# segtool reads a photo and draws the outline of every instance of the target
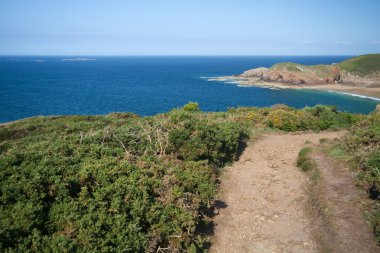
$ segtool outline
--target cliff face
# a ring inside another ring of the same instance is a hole
[[[341,71],[338,66],[328,65],[324,65],[308,66],[292,63],[281,63],[277,64],[270,68],[259,68],[246,71],[238,77],[253,79],[257,79],[258,81],[271,82],[276,82],[290,84],[324,84],[341,82],[341,79],[340,75]]]
[[[248,79],[249,81],[268,82],[272,82],[299,85],[315,85],[341,83],[345,84],[367,86],[380,86],[380,61],[377,67],[377,62],[373,62],[373,55],[371,55],[371,63],[367,65],[373,70],[365,75],[361,74],[364,72],[359,72],[356,70],[362,70],[364,65],[363,57],[367,56],[356,57],[349,60],[351,62],[357,58],[361,60],[356,69],[346,69],[346,61],[341,64],[327,65],[319,65],[309,66],[293,63],[280,63],[275,65],[270,68],[257,68],[246,71],[242,74],[236,76],[239,78]],[[380,55],[375,55],[375,57],[380,59]]]

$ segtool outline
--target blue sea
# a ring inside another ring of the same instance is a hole
[[[142,115],[151,115],[168,111],[173,108],[182,106],[190,101],[197,101],[203,111],[225,111],[228,107],[247,106],[269,106],[280,103],[299,108],[319,104],[335,105],[341,110],[362,113],[368,113],[373,110],[379,101],[331,92],[304,90],[275,90],[267,88],[251,87],[240,87],[236,84],[213,81],[208,81],[206,77],[210,77],[237,74],[249,69],[262,66],[267,67],[279,62],[290,61],[305,64],[329,64],[339,62],[350,56],[316,56],[246,57],[225,56],[211,57],[202,56],[196,57],[160,57],[89,57],[81,60],[76,57],[22,57],[2,56],[0,60],[0,123],[38,115],[53,115],[76,114],[84,115],[105,114],[112,112],[132,112]]]

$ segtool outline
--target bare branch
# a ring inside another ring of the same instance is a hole
[[[79,143],[81,146],[82,142],[84,136],[84,134],[81,130],[80,133],[80,141]]]
[[[118,138],[117,137],[114,133],[113,136],[121,145],[125,151],[125,152],[129,158],[130,157],[133,155],[128,151],[128,150],[122,141]]]
[[[150,135],[148,130],[144,127],[140,121],[139,122],[139,123],[144,132],[147,136],[148,138],[148,142],[149,140],[150,144],[152,143],[152,139]]]
[[[162,248],[159,246],[156,252],[157,253],[165,253],[164,249],[165,250],[169,250],[170,248],[171,247],[163,248]]]
[[[108,126],[104,128],[104,132],[103,137],[101,144],[103,145],[105,141],[106,137],[107,138],[109,134],[109,127]]]

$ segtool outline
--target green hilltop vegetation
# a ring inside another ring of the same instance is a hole
[[[276,71],[283,71],[283,70],[294,73],[298,73],[305,72],[303,73],[308,74],[312,73],[321,78],[325,78],[330,77],[332,73],[335,69],[336,74],[339,74],[339,69],[331,65],[326,65],[322,64],[316,65],[306,65],[295,63],[289,62],[285,62],[283,63],[279,63],[274,65],[269,69]]]
[[[276,71],[282,73],[292,73],[308,81],[311,78],[326,78],[339,79],[341,74],[342,70],[351,74],[356,75],[362,77],[370,77],[380,73],[380,54],[370,54],[368,55],[363,55],[351,58],[339,63],[331,65],[320,64],[318,65],[305,65],[296,63],[288,62],[279,63],[274,65],[269,69],[272,71]]]
[[[363,55],[352,58],[344,61],[338,64],[342,69],[360,76],[367,76],[373,74],[377,72],[380,72],[380,54],[370,54],[366,55]]]
[[[0,202],[0,252],[155,252],[160,248],[169,248],[173,252],[201,252],[209,247],[209,236],[206,229],[210,226],[214,200],[218,185],[217,180],[221,168],[235,160],[247,139],[260,129],[284,131],[351,129],[341,148],[353,155],[355,161],[363,166],[363,178],[377,189],[380,185],[379,161],[380,115],[358,115],[338,111],[334,106],[316,106],[297,110],[284,105],[278,105],[271,108],[232,108],[225,112],[205,113],[200,111],[197,103],[190,103],[181,108],[175,109],[167,113],[149,117],[140,117],[131,113],[113,113],[103,116],[79,116],[37,117],[23,120],[0,127]],[[373,214],[376,231],[380,231],[380,211]]]

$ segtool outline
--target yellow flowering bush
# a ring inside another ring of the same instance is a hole
[[[279,110],[274,110],[269,113],[267,120],[267,124],[270,128],[271,127],[286,131],[295,131],[300,129],[301,124],[300,117],[297,113],[297,112],[285,110],[283,109],[277,109]]]

